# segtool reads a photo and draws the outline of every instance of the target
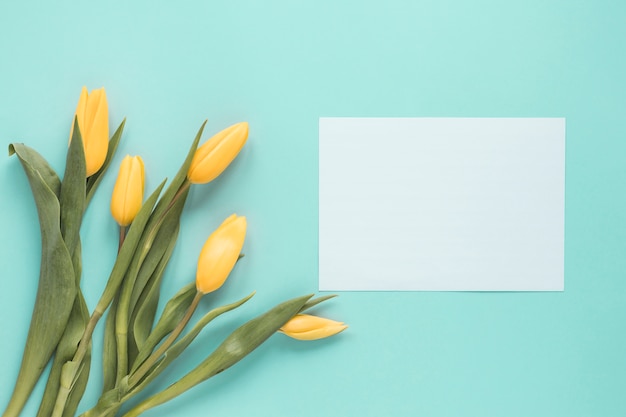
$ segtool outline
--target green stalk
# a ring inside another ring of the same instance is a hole
[[[189,321],[196,309],[200,300],[204,294],[198,291],[195,296],[185,315],[169,336],[159,347],[128,379],[128,384],[132,387],[142,379],[152,366],[167,350],[178,337],[181,333]]]
[[[117,373],[116,382],[119,383],[124,376],[128,373],[128,327],[130,320],[130,304],[133,290],[137,276],[142,265],[152,246],[160,228],[168,214],[176,202],[192,184],[185,180],[165,209],[157,219],[153,226],[148,230],[148,234],[139,243],[139,253],[135,255],[129,271],[123,284],[116,315],[117,369]]]
[[[127,227],[123,226],[120,226],[119,237],[118,254],[121,249],[126,236]]]

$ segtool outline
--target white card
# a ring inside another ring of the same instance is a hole
[[[565,118],[321,118],[319,124],[319,290],[351,290],[499,291],[562,291],[564,287],[564,192],[565,170]]]

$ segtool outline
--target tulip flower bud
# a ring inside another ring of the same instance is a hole
[[[332,336],[346,329],[348,326],[343,323],[315,316],[303,314],[298,314],[281,327],[279,331],[290,337],[300,340],[314,340]]]
[[[233,214],[224,221],[210,236],[205,243],[202,249],[199,257],[196,280],[196,286],[198,291],[206,294],[214,291],[220,288],[223,284],[236,263],[241,251],[245,238],[247,222],[245,217]]]
[[[75,117],[75,121],[77,119],[79,128],[83,142],[86,164],[86,176],[88,177],[94,174],[101,168],[105,161],[108,150],[109,132],[108,107],[104,88],[94,90],[88,94],[86,87],[83,87],[76,110]],[[74,129],[74,120],[72,126],[71,133]]]
[[[246,142],[248,135],[248,123],[242,122],[231,126],[223,130],[215,135],[197,149],[190,166],[187,177],[190,182],[196,184],[202,184],[210,182],[222,173],[238,154]]]
[[[123,160],[120,166],[119,173],[113,191],[111,202],[111,212],[113,217],[120,226],[128,226],[133,220],[139,211],[142,205],[144,192],[144,165],[142,159],[138,156],[132,157],[128,154]]]

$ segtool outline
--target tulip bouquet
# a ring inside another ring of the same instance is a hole
[[[18,378],[11,398],[3,415],[9,417],[18,416],[48,363],[52,363],[37,417],[71,417],[75,414],[86,387],[90,372],[92,335],[100,319],[107,312],[103,330],[103,380],[101,397],[83,416],[113,417],[120,414],[124,404],[130,400],[122,415],[132,417],[169,400],[235,364],[277,332],[302,340],[313,340],[335,335],[347,327],[342,323],[303,313],[331,296],[314,297],[307,295],[285,301],[236,329],[212,352],[191,371],[165,389],[150,396],[142,395],[142,391],[176,360],[212,320],[245,304],[254,294],[213,309],[190,325],[196,309],[205,294],[217,291],[240,259],[246,233],[246,218],[235,214],[229,217],[209,236],[200,252],[195,281],[185,286],[168,301],[157,318],[161,282],[176,243],[183,209],[192,184],[206,184],[221,174],[244,146],[248,135],[248,123],[239,123],[223,130],[198,147],[205,125],[201,126],[179,171],[167,187],[164,180],[144,201],[144,164],[139,156],[126,156],[122,161],[111,197],[111,214],[119,226],[118,254],[104,290],[95,308],[90,312],[81,290],[82,261],[80,228],[84,212],[113,159],[124,129],[124,120],[109,139],[108,106],[104,89],[89,92],[83,88],[73,121],[64,174],[62,180],[40,154],[24,144],[12,143],[8,154],[17,156],[28,179],[37,208],[41,233],[42,250],[38,290]]]

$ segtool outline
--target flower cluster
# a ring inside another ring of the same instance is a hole
[[[120,229],[118,254],[103,293],[91,314],[82,294],[81,280],[82,270],[80,227],[84,211],[113,160],[125,125],[124,120],[109,139],[108,100],[104,89],[89,91],[83,87],[72,123],[65,173],[61,179],[41,155],[25,144],[10,144],[10,153],[17,155],[27,176],[37,206],[42,234],[42,257],[38,292],[18,379],[4,417],[18,416],[47,364],[53,362],[39,410],[39,416],[65,417],[74,415],[87,386],[91,361],[92,335],[104,313],[108,311],[104,327],[103,392],[97,403],[81,416],[117,416],[123,404],[129,402],[132,406],[123,416],[132,417],[175,397],[237,363],[275,333],[279,332],[298,340],[313,340],[329,337],[346,329],[345,324],[303,313],[333,296],[312,297],[308,295],[285,301],[236,329],[197,366],[167,388],[147,398],[141,396],[142,391],[185,351],[203,329],[216,318],[245,304],[255,293],[213,309],[190,325],[196,309],[205,295],[220,290],[241,257],[247,230],[246,217],[232,214],[209,236],[199,253],[195,282],[191,281],[168,301],[160,316],[156,316],[162,278],[177,240],[181,217],[192,184],[205,184],[217,178],[239,154],[248,139],[248,123],[241,122],[224,129],[198,147],[205,125],[201,126],[179,171],[166,188],[164,181],[145,199],[146,171],[141,157],[128,155],[122,159],[110,201],[111,214]]]

